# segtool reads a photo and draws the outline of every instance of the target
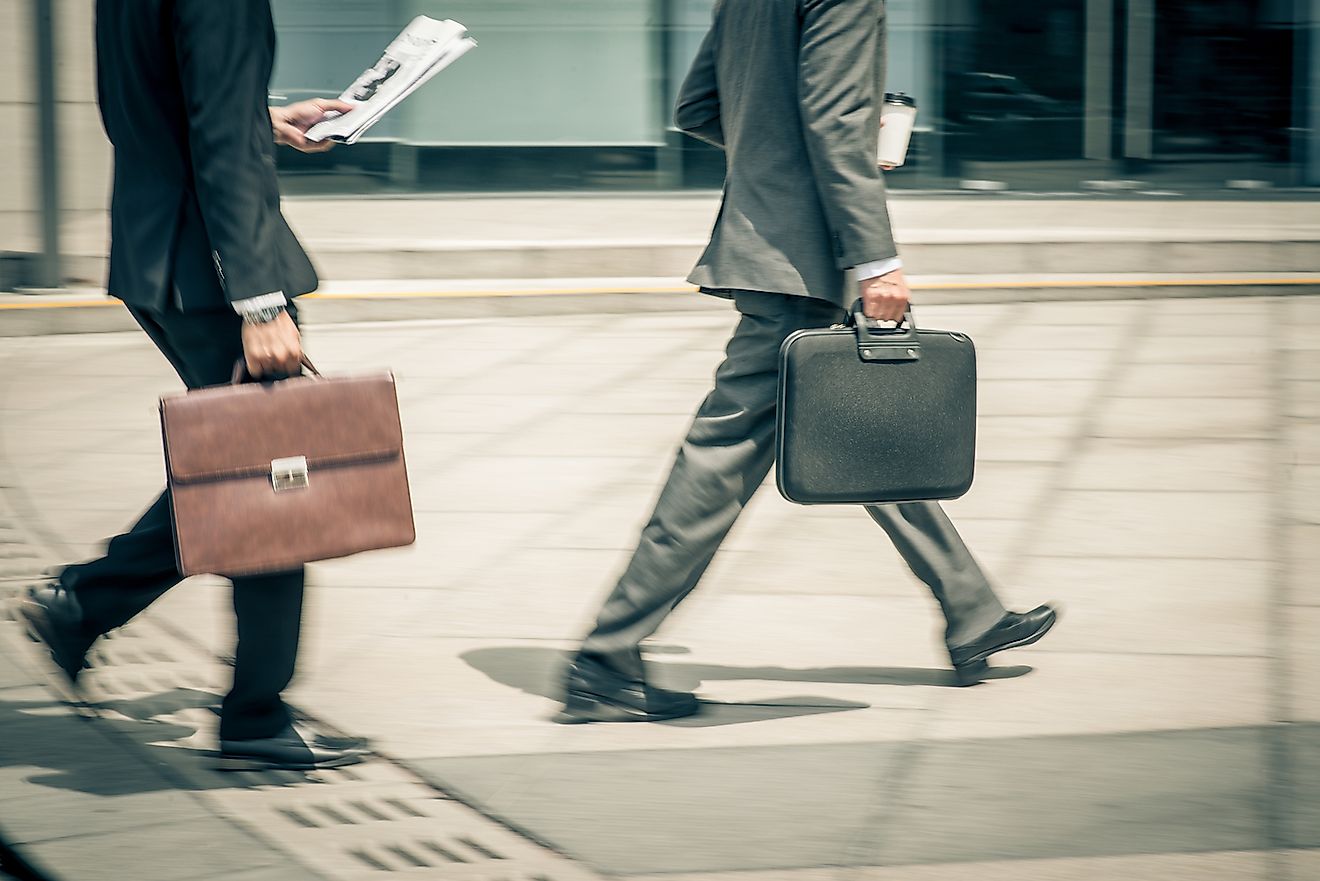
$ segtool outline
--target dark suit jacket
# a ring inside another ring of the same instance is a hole
[[[845,281],[844,269],[897,255],[890,228],[884,184],[877,164],[879,116],[884,94],[884,0],[717,0],[712,26],[680,91],[675,122],[685,132],[726,149],[728,169],[723,200],[710,243],[689,280],[712,291],[740,289],[813,296],[847,307],[858,295]]]
[[[230,302],[277,291],[293,296],[314,290],[318,281],[310,261],[280,213],[271,121],[267,109],[267,90],[273,63],[275,38],[269,0],[97,0],[96,27],[98,94],[103,123],[114,148],[109,292],[129,304],[158,311],[171,303],[185,311],[228,310]]]

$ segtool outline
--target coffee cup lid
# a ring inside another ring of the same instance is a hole
[[[885,103],[897,104],[912,107],[916,107],[916,103],[914,99],[904,93],[901,92],[897,93],[885,93]]]

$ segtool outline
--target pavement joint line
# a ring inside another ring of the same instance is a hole
[[[926,759],[929,748],[935,743],[929,735],[942,714],[942,705],[938,704],[917,716],[911,739],[901,743],[883,763],[878,778],[889,783],[882,796],[880,786],[872,795],[870,808],[862,822],[855,824],[863,830],[861,834],[849,836],[841,856],[844,863],[855,866],[868,865],[885,865],[883,856],[887,841],[886,831],[898,825],[890,821],[905,807],[904,800],[909,785]]]
[[[1270,334],[1271,356],[1267,362],[1270,411],[1272,428],[1268,441],[1271,453],[1268,486],[1271,495],[1267,541],[1270,549],[1269,586],[1270,601],[1269,629],[1272,634],[1269,679],[1271,720],[1286,726],[1269,734],[1266,742],[1267,782],[1268,793],[1263,806],[1267,841],[1272,849],[1287,847],[1293,837],[1291,828],[1294,818],[1285,806],[1293,804],[1292,757],[1289,750],[1287,725],[1293,721],[1290,663],[1291,637],[1288,609],[1291,570],[1287,544],[1291,521],[1288,490],[1288,447],[1286,409],[1287,381],[1292,353],[1280,345],[1279,335]],[[1271,881],[1291,881],[1292,871],[1287,861],[1273,857],[1266,862]],[[1289,304],[1270,302],[1265,305],[1272,327],[1287,327]]]
[[[889,780],[886,798],[874,793],[863,830],[877,830],[871,834],[851,836],[843,854],[845,860],[857,865],[882,865],[886,842],[886,830],[895,827],[890,821],[900,813],[908,790],[934,742],[931,734],[949,711],[950,696],[937,695],[916,719],[911,736],[889,759],[890,774],[879,779]],[[991,337],[1018,324],[1021,315],[1029,309],[1028,302],[1008,305],[985,333]]]

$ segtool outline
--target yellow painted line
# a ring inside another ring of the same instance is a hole
[[[0,310],[64,309],[73,308],[102,307],[120,305],[119,300],[99,299],[97,300],[78,300],[47,302],[36,301],[29,303],[0,303]]]
[[[426,298],[444,299],[451,298],[494,298],[619,293],[687,293],[696,291],[696,286],[663,286],[645,287],[631,286],[626,288],[614,287],[589,288],[585,287],[557,289],[553,288],[538,289],[489,290],[416,291],[336,293],[312,293],[298,299],[334,300],[357,299]]]
[[[1083,279],[1026,281],[950,282],[915,282],[911,285],[914,290],[1043,289],[1050,288],[1115,288],[1281,286],[1320,286],[1320,278],[1290,278],[1264,279],[1244,278],[1240,279],[1143,279],[1134,280],[1106,279],[1087,280]],[[551,288],[537,289],[364,292],[316,293],[306,295],[300,299],[324,300],[452,299],[533,297],[606,294],[675,293],[689,293],[697,291],[694,286],[653,286],[649,287]],[[0,310],[35,310],[107,307],[121,305],[116,299],[42,301],[39,295],[30,302],[0,303]]]
[[[1244,278],[1240,279],[1142,279],[1136,280],[1104,279],[1088,280],[1080,279],[1066,280],[970,282],[912,283],[911,288],[915,290],[966,290],[1003,288],[1007,289],[1074,288],[1139,288],[1162,287],[1199,287],[1276,286],[1320,285],[1320,278],[1309,279],[1301,278],[1261,279]]]

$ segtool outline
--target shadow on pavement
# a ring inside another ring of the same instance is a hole
[[[193,745],[198,727],[172,717],[201,709],[210,710],[220,701],[216,694],[201,690],[179,688],[138,698],[85,703],[99,715],[96,719],[84,718],[54,698],[0,697],[0,783],[74,791],[103,796],[120,796],[166,791],[193,791],[248,788],[296,783],[309,778],[305,772],[272,771],[225,774],[208,770],[213,751]],[[22,689],[29,696],[34,690]]]
[[[959,687],[951,670],[927,668],[864,667],[836,667],[797,669],[778,667],[740,667],[674,662],[656,663],[657,679],[669,688],[696,689],[702,682],[759,680],[788,682],[941,687]],[[536,645],[473,649],[460,655],[465,662],[497,683],[553,700],[561,697],[559,679],[569,660],[568,652]],[[867,708],[869,704],[820,696],[788,696],[752,703],[708,703],[702,716],[666,723],[688,727],[709,727]],[[1030,666],[992,667],[985,679],[1020,678],[1033,670]],[[677,654],[682,650],[667,646],[666,654]]]
[[[0,775],[34,786],[76,791],[103,796],[125,795],[176,789],[176,783],[141,761],[127,761],[123,747],[107,738],[99,726],[64,709],[53,701],[39,700],[0,700],[0,730],[5,734],[0,740]],[[144,743],[181,739],[193,735],[192,728],[162,722],[148,724],[134,723],[141,731],[140,742]]]

